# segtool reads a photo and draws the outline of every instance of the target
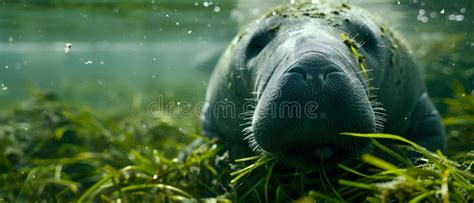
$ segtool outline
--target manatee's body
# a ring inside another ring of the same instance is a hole
[[[388,30],[360,9],[350,7],[344,4],[335,6],[304,4],[297,4],[276,8],[241,32],[233,41],[222,56],[209,82],[202,118],[203,130],[205,135],[218,138],[234,152],[247,152],[251,150],[272,153],[282,153],[290,156],[314,156],[325,159],[338,160],[345,159],[369,146],[368,140],[339,135],[343,132],[373,133],[380,132],[401,135],[432,150],[445,148],[445,133],[438,114],[428,96],[418,68],[404,45]]]

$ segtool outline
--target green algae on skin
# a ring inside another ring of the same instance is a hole
[[[352,39],[349,38],[346,34],[342,33],[341,32],[341,36],[345,45],[350,49],[352,53],[355,57],[358,63],[360,68],[364,75],[367,81],[369,78],[367,71],[367,70],[364,64],[365,60],[365,57],[361,54],[360,54],[358,50],[359,48],[358,44]]]

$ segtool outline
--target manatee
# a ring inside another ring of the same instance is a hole
[[[203,112],[201,116],[203,135],[210,137],[215,137],[228,148],[232,155],[237,157],[257,153],[281,154],[287,160],[297,160],[305,162],[316,162],[322,160],[332,163],[350,159],[371,146],[368,139],[343,136],[341,132],[374,133],[387,133],[400,135],[421,145],[430,150],[445,149],[446,137],[440,116],[429,97],[420,70],[406,45],[391,31],[385,25],[362,9],[344,4],[303,4],[284,5],[272,9],[266,14],[246,27],[235,37],[219,60],[208,83]]]

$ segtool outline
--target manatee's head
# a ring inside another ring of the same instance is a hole
[[[281,154],[285,161],[295,164],[302,164],[318,165],[322,163],[329,165],[345,160],[350,159],[369,146],[369,140],[342,135],[343,132],[372,133],[376,132],[377,123],[372,99],[370,97],[369,71],[365,69],[374,65],[360,58],[364,54],[363,50],[357,50],[358,46],[355,42],[348,38],[350,34],[345,31],[329,25],[323,20],[307,18],[286,18],[278,16],[265,19],[259,24],[263,25],[251,33],[247,43],[247,56],[249,69],[252,73],[252,78],[256,101],[255,108],[251,118],[251,123],[246,130],[251,147],[258,151]]]

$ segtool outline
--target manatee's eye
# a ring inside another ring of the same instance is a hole
[[[267,45],[274,37],[278,29],[278,27],[268,27],[259,30],[255,32],[253,36],[251,37],[247,46],[246,52],[247,54],[247,59],[250,59],[258,55]]]

